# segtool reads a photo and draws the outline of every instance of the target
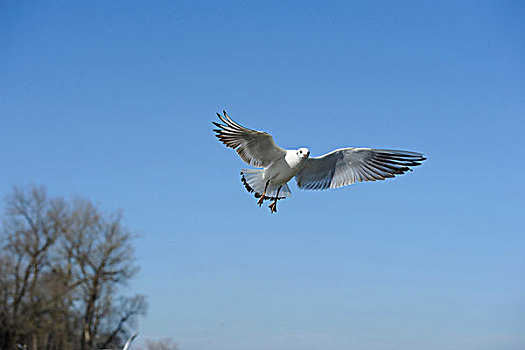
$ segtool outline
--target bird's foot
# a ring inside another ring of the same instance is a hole
[[[265,195],[261,196],[257,203],[259,206],[262,206],[264,200],[264,196]]]
[[[271,213],[277,212],[277,200],[276,200],[272,202],[269,206]]]

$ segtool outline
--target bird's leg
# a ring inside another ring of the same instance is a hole
[[[262,205],[265,197],[267,188],[269,184],[269,180],[268,180],[265,185],[263,193],[260,198],[258,202],[256,203],[260,206]]]
[[[282,186],[283,185],[279,186],[277,193],[274,200],[269,206],[271,213],[276,212],[277,212],[276,206],[277,204],[279,192],[282,187]]]

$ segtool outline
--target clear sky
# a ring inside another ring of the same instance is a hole
[[[8,194],[12,185],[44,184],[52,195],[83,195],[108,210],[123,209],[128,227],[142,235],[136,242],[139,271],[128,292],[149,295],[150,314],[139,323],[140,340],[173,337],[182,350],[271,350],[480,349],[516,350],[525,348],[525,231],[523,227],[525,155],[525,3],[521,1],[379,1],[340,2],[266,1],[262,2],[196,1],[2,1],[0,5],[0,195]],[[272,133],[278,144],[286,148],[308,147],[315,157],[336,148],[354,146],[411,150],[424,153],[429,159],[412,173],[399,178],[320,192],[301,191],[291,182],[292,197],[280,202],[278,215],[270,215],[267,206],[260,208],[240,183],[239,170],[247,165],[213,136],[211,123],[222,108],[243,125]]]

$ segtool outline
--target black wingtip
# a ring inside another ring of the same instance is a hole
[[[243,172],[240,173],[241,177],[241,181],[245,187],[248,192],[250,193],[254,192],[254,189],[249,185],[244,176]],[[256,194],[257,196],[257,193]]]
[[[251,193],[255,192],[254,194],[255,198],[260,198],[262,195],[254,190],[248,183],[244,176],[244,172],[240,172],[241,177],[241,181],[242,183],[245,187],[248,192]],[[279,200],[286,199],[286,197],[274,197],[264,196],[264,200],[275,200],[275,199]]]

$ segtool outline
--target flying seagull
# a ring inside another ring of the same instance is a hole
[[[212,122],[219,129],[214,129],[217,138],[228,147],[236,150],[241,159],[250,165],[261,169],[242,169],[240,174],[242,182],[250,194],[255,192],[255,197],[259,199],[257,203],[260,207],[265,200],[272,200],[269,206],[271,213],[277,212],[277,201],[292,195],[287,183],[294,177],[300,189],[309,190],[321,190],[346,186],[357,182],[383,180],[411,171],[410,167],[417,166],[426,159],[421,153],[405,151],[367,148],[344,148],[335,150],[319,157],[309,157],[310,151],[306,148],[300,148],[296,150],[286,150],[277,145],[270,134],[246,128],[235,122],[223,110],[223,115],[216,113],[222,123]]]

